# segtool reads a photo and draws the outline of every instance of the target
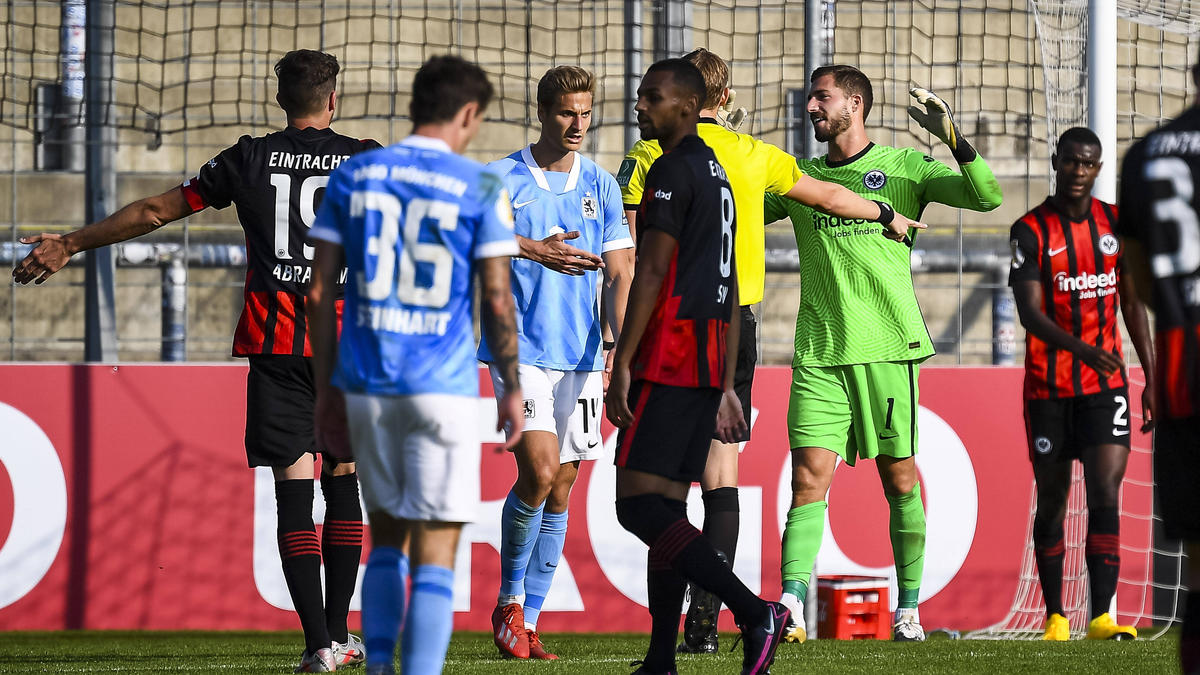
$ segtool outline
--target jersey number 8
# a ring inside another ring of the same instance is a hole
[[[397,197],[387,193],[372,191],[357,191],[350,195],[350,218],[363,218],[368,210],[380,215],[379,232],[366,238],[366,271],[358,273],[359,291],[372,301],[387,301],[394,289],[397,300],[406,305],[437,308],[444,307],[449,300],[454,262],[451,252],[441,243],[419,241],[421,222],[427,218],[435,220],[439,230],[454,231],[458,225],[459,205],[448,202],[419,198],[410,199],[406,209]],[[418,262],[433,265],[430,286],[418,286],[416,276]],[[397,252],[397,242],[401,241],[400,220],[405,215],[402,245]],[[399,254],[399,277],[396,281],[397,254]],[[370,265],[370,258],[375,258],[374,265]]]
[[[734,201],[730,191],[727,187],[721,186],[721,253],[719,269],[721,277],[726,278],[730,276],[734,245],[734,235],[733,231],[734,217]]]

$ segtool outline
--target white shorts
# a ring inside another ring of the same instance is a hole
[[[600,458],[603,449],[599,425],[603,394],[602,371],[565,371],[520,364],[519,375],[524,399],[525,431],[544,431],[556,434],[560,448],[560,463]],[[503,395],[503,385],[496,370],[488,366],[497,398]]]
[[[364,503],[369,511],[382,511],[397,519],[460,523],[477,519],[481,490],[481,441],[475,411],[479,408],[475,397],[440,394],[425,394],[406,396],[381,396],[347,393],[345,397],[350,436]]]

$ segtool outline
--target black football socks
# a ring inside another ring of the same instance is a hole
[[[326,508],[321,540],[325,571],[325,619],[330,638],[344,645],[348,640],[347,617],[359,570],[362,550],[363,521],[356,473],[338,476],[322,473],[320,480]]]
[[[306,649],[310,654],[321,648],[330,649],[331,641],[326,624],[320,577],[321,555],[320,542],[312,519],[313,483],[311,479],[280,480],[275,483],[278,521],[278,545],[284,576],[305,635]]]

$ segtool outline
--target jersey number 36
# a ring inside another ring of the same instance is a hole
[[[405,305],[435,308],[445,307],[450,297],[454,260],[449,250],[442,243],[418,241],[422,222],[426,218],[433,219],[440,230],[453,231],[458,225],[459,205],[454,203],[420,198],[410,200],[406,208],[395,195],[375,191],[352,192],[350,199],[350,218],[363,218],[368,211],[379,213],[379,230],[366,239],[365,271],[359,272],[357,279],[360,293],[371,300],[384,302],[394,292],[397,299]],[[417,263],[432,265],[431,283],[427,286],[417,285]],[[403,233],[400,228],[402,217],[404,221]]]

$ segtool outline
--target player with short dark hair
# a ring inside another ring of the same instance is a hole
[[[39,245],[13,270],[18,283],[41,282],[62,267],[75,253],[132,239],[210,206],[219,209],[235,204],[246,239],[248,261],[243,308],[234,336],[233,355],[249,360],[245,444],[250,467],[270,466],[274,475],[278,514],[278,541],[284,576],[304,630],[306,647],[298,669],[318,673],[363,660],[363,645],[347,631],[346,619],[361,557],[362,517],[354,464],[324,455],[320,479],[326,507],[323,531],[319,538],[312,517],[315,454],[325,449],[313,437],[312,414],[315,394],[310,357],[312,353],[304,295],[310,279],[312,250],[304,241],[332,171],[353,154],[380,147],[374,140],[359,140],[335,133],[329,126],[335,111],[338,64],[335,56],[311,50],[295,50],[284,55],[274,67],[280,79],[277,100],[288,116],[285,129],[259,137],[245,136],[202,166],[196,177],[167,192],[131,203],[101,221],[65,235],[42,234],[21,240]],[[325,567],[325,592],[322,598],[321,575],[322,559]]]
[[[757,320],[751,307],[763,299],[765,284],[765,231],[762,215],[764,193],[778,194],[841,216],[869,221],[890,220],[894,215],[886,204],[871,202],[838,185],[807,177],[796,165],[795,159],[779,148],[725,126],[744,110],[731,117],[725,117],[733,96],[728,65],[719,55],[701,47],[682,57],[701,73],[705,89],[697,135],[712,149],[727,172],[740,222],[734,245],[738,262],[740,343],[735,366],[735,386],[743,411],[747,431],[729,444],[714,438],[700,483],[704,508],[703,531],[732,567],[740,526],[740,508],[738,488],[738,459],[744,441],[749,441],[753,382],[757,356]],[[680,651],[694,653],[714,653],[718,650],[717,621],[719,605],[707,591],[693,586]],[[646,177],[652,164],[663,154],[657,140],[648,139],[637,142],[628,152],[617,175],[631,227],[635,227],[637,208],[643,197]],[[901,216],[888,228],[899,228],[913,223]]]
[[[915,297],[910,262],[911,236],[904,247],[879,238],[880,229],[862,221],[827,215],[769,193],[765,205],[766,223],[790,216],[796,238],[804,287],[798,311],[788,423],[792,460],[792,498],[782,538],[782,599],[797,623],[789,629],[789,641],[804,640],[803,603],[823,536],[828,493],[839,458],[852,467],[858,459],[874,459],[889,508],[889,525],[898,585],[898,605],[892,621],[894,641],[924,641],[918,607],[924,565],[925,517],[916,465],[919,366],[935,352]],[[817,140],[830,143],[828,155],[796,162],[809,177],[838,183],[865,198],[879,200],[905,216],[916,219],[931,202],[986,212],[1000,205],[1001,189],[988,165],[959,133],[943,100],[920,88],[910,91],[920,105],[908,108],[911,116],[950,148],[961,174],[916,149],[881,146],[870,141],[864,121],[874,99],[869,79],[854,67],[829,66],[812,72],[807,109]]]
[[[1089,640],[1138,635],[1134,626],[1118,626],[1109,611],[1119,572],[1119,493],[1130,451],[1130,409],[1117,315],[1119,305],[1148,382],[1142,397],[1145,432],[1153,426],[1155,410],[1151,394],[1156,378],[1145,309],[1133,291],[1131,276],[1122,274],[1123,260],[1113,228],[1117,220],[1116,207],[1092,197],[1091,192],[1101,166],[1101,140],[1089,129],[1075,126],[1062,134],[1050,161],[1056,172],[1056,192],[1014,224],[1011,231],[1012,261],[1010,277],[1020,320],[1026,331],[1026,373],[1023,396],[1029,452],[1038,493],[1032,534],[1035,554],[1047,615],[1043,640],[1068,641],[1069,625],[1061,604],[1064,549],[1063,523],[1070,486],[1072,460],[1079,460],[1084,468],[1088,510],[1086,550],[1092,618],[1087,633]]]
[[[1166,536],[1183,541],[1189,561],[1186,602],[1180,642],[1181,665],[1184,673],[1200,672],[1200,561],[1200,456],[1200,96],[1178,118],[1155,130],[1130,148],[1123,163],[1117,232],[1121,238],[1126,268],[1138,295],[1154,312],[1157,360],[1155,387],[1157,421],[1154,442],[1154,475]],[[1193,82],[1200,87],[1200,63],[1192,68]]]
[[[475,275],[481,279],[481,322],[505,393],[497,397],[498,429],[509,426],[509,444],[519,441],[523,424],[512,291],[509,282],[510,256],[516,253],[510,202],[499,176],[461,154],[478,131],[493,90],[481,68],[456,56],[429,59],[414,78],[413,117],[422,119],[407,138],[387,148],[356,156],[334,173],[311,236],[316,242],[316,272],[309,298],[313,308],[317,430],[338,453],[352,450],[360,465],[364,499],[371,525],[372,550],[363,582],[363,626],[369,647],[368,674],[393,674],[395,644],[403,622],[402,669],[404,673],[441,673],[452,631],[455,552],[463,524],[474,520],[479,506],[481,445],[477,415],[478,374],[474,356],[473,313]],[[347,270],[346,319],[338,341],[334,296],[343,260]],[[418,101],[428,101],[431,92],[442,92],[450,104],[417,114]],[[402,552],[407,544],[411,560],[411,595],[406,594],[408,559]]]
[[[724,168],[695,132],[705,92],[703,80],[696,68],[683,59],[671,59],[651,65],[640,84],[636,111],[642,138],[658,140],[665,153],[650,169],[638,216],[641,234],[636,270],[623,329],[617,344],[606,402],[606,417],[620,429],[617,442],[616,511],[619,523],[649,547],[647,586],[652,626],[650,646],[638,673],[667,673],[675,671],[675,643],[687,580],[716,594],[732,611],[743,632],[743,674],[767,673],[789,614],[784,606],[759,600],[728,568],[706,537],[688,523],[685,500],[690,484],[703,473],[713,432],[728,442],[746,429],[734,387],[732,362],[737,350],[738,324],[730,321],[737,302],[734,250],[735,204]]]
[[[518,658],[552,659],[537,631],[537,621],[561,557],[567,531],[569,498],[582,460],[598,459],[603,450],[599,424],[604,364],[601,325],[606,322],[612,335],[619,336],[633,269],[633,242],[623,215],[620,191],[612,176],[579,153],[591,123],[595,81],[590,72],[575,65],[550,68],[539,81],[537,115],[542,127],[538,141],[488,165],[501,176],[513,202],[516,237],[526,260],[513,260],[513,286],[517,302],[520,349],[520,376],[525,397],[525,429],[514,450],[518,476],[502,508],[500,557],[501,577],[496,609],[492,615],[493,639],[501,654]],[[524,252],[558,235],[569,238],[604,263],[602,271],[562,274],[537,263],[535,255]],[[479,359],[492,365],[490,342],[485,337],[479,345]],[[499,370],[490,367],[496,392],[504,391]]]
[[[274,71],[279,81],[279,87],[276,99],[282,109],[294,118],[318,113],[335,88],[337,74],[341,71],[336,57],[330,54],[312,50],[303,49],[289,52],[275,64]]]
[[[829,75],[832,79],[832,84],[848,96],[858,96],[861,100],[863,121],[868,117],[873,105],[873,88],[869,78],[858,68],[840,63],[816,68],[810,76],[810,83]],[[833,123],[848,125],[849,118],[843,117]],[[835,135],[834,129],[830,128],[821,135],[825,136]]]

